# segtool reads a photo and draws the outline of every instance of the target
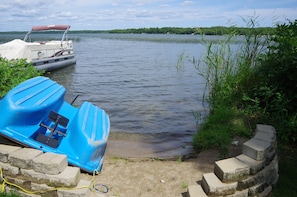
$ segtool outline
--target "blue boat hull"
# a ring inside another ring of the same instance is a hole
[[[67,155],[68,161],[71,164],[78,167],[87,172],[101,171],[105,153],[106,146],[110,130],[110,123],[108,115],[103,110],[89,102],[85,102],[78,108],[71,105],[64,100],[65,93],[66,91],[64,87],[46,77],[35,77],[20,84],[11,90],[0,102],[0,134],[12,140],[24,145],[41,150],[45,152],[50,152]]]

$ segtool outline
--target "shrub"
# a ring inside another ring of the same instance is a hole
[[[259,62],[259,67],[257,68],[254,76],[257,82],[252,85],[249,92],[247,90],[247,99],[245,105],[247,107],[256,103],[250,101],[257,101],[257,108],[253,113],[262,118],[259,120],[267,124],[272,124],[277,128],[279,140],[286,142],[296,142],[297,138],[297,134],[296,130],[297,126],[297,61],[297,19],[293,22],[289,21],[288,24],[277,25],[274,35],[270,39],[267,52],[262,56]]]
[[[0,98],[6,95],[7,92],[14,87],[20,83],[30,78],[41,75],[43,73],[38,71],[34,68],[32,64],[26,62],[26,60],[24,59],[8,60],[4,58],[0,57]]]
[[[289,21],[288,24],[276,25],[275,34],[266,38],[254,31],[255,22],[251,19],[250,23],[250,34],[245,35],[245,41],[238,52],[234,55],[230,49],[231,40],[232,35],[221,45],[213,45],[213,43],[208,43],[207,52],[203,62],[207,66],[204,71],[199,63],[195,66],[206,81],[206,100],[210,107],[210,113],[200,129],[194,137],[193,142],[194,148],[220,148],[223,153],[234,135],[246,135],[251,134],[252,130],[248,127],[254,127],[256,123],[268,124],[272,125],[276,128],[280,142],[297,142],[297,136],[297,77],[297,20],[293,22]],[[240,127],[233,125],[234,121],[240,123]]]

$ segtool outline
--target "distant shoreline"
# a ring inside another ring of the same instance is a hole
[[[70,35],[72,33],[117,33],[126,34],[130,33],[137,34],[190,34],[217,35],[223,35],[232,34],[245,35],[249,34],[252,28],[256,35],[262,34],[263,35],[272,34],[275,29],[274,27],[262,27],[254,28],[256,27],[251,28],[243,27],[233,27],[218,26],[214,27],[193,27],[189,28],[171,27],[165,27],[157,28],[159,27],[149,28],[134,28],[124,29],[102,30],[73,30],[69,31]],[[0,32],[0,34],[12,33],[19,34],[24,34],[28,31],[6,31],[4,32]]]

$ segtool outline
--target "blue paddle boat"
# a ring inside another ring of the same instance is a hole
[[[64,87],[48,78],[39,76],[28,80],[20,84],[8,92],[6,96],[0,100],[0,134],[5,137],[23,145],[38,149],[47,152],[67,155],[69,163],[80,168],[84,171],[91,173],[95,171],[100,172],[102,167],[110,128],[110,123],[109,118],[105,111],[87,101],[83,102],[79,109],[64,101],[64,96],[66,91]]]

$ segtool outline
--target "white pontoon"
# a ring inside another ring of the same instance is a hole
[[[50,25],[48,26],[34,26],[25,36],[24,40],[16,39],[6,43],[0,45],[0,56],[9,60],[14,59],[27,59],[27,61],[32,63],[37,70],[41,70],[50,71],[62,68],[76,63],[75,56],[73,50],[73,42],[70,40],[68,40],[67,33],[71,25]],[[64,33],[61,40],[42,41],[36,42],[31,42],[31,33],[38,31],[48,31],[51,30],[60,30],[64,31]]]

